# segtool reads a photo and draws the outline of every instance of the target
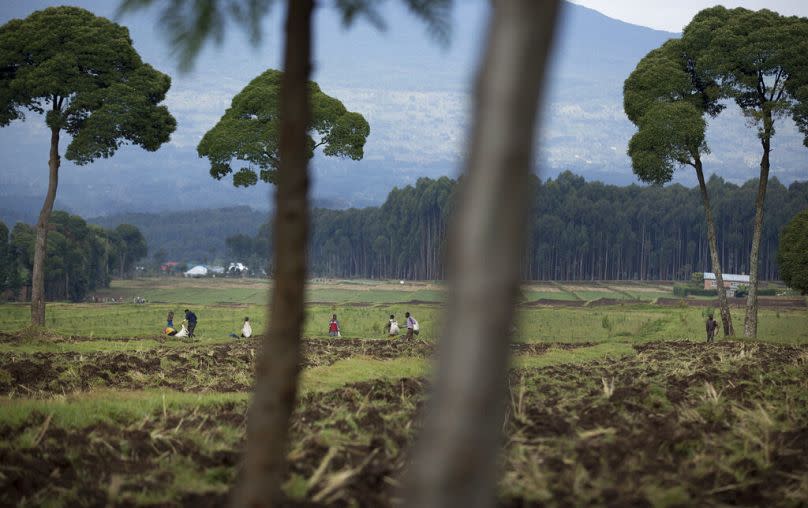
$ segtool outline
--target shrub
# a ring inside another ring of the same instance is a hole
[[[684,298],[690,295],[697,296],[717,296],[717,289],[705,289],[700,287],[696,287],[688,285],[674,285],[673,292],[674,296],[680,297]]]

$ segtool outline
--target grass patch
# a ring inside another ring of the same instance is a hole
[[[0,424],[15,426],[25,421],[34,413],[53,416],[51,423],[62,427],[75,428],[86,427],[100,422],[115,423],[127,422],[143,418],[164,411],[170,411],[185,407],[198,407],[202,408],[230,403],[245,403],[250,395],[246,393],[207,393],[203,394],[168,391],[131,391],[98,389],[91,392],[75,394],[44,400],[0,398]]]
[[[426,375],[429,367],[429,362],[421,358],[406,357],[393,360],[377,360],[366,357],[359,356],[348,359],[337,361],[333,365],[316,367],[303,371],[301,375],[301,393],[325,392],[339,388],[349,383],[367,381],[379,379],[397,379],[407,377],[422,377]]]
[[[630,344],[619,342],[613,343],[603,343],[592,346],[572,349],[558,349],[552,348],[542,355],[534,356],[518,356],[513,359],[512,367],[517,368],[540,368],[553,365],[574,364],[578,364],[602,358],[619,358],[636,354],[635,350]]]

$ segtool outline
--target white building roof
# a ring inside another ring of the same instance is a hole
[[[207,275],[208,271],[208,270],[205,266],[201,265],[197,265],[185,272],[185,275]]]
[[[743,282],[747,283],[750,282],[750,275],[728,274],[722,274],[723,280],[727,282]],[[704,280],[714,280],[717,278],[713,272],[704,272]]]

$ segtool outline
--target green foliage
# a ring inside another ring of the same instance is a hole
[[[638,127],[638,132],[631,138],[628,151],[635,174],[643,181],[661,184],[671,180],[676,168],[686,165],[695,165],[703,153],[709,153],[704,134],[706,126],[703,114],[715,115],[723,108],[717,101],[719,97],[715,84],[705,79],[696,68],[684,42],[680,40],[671,40],[644,57],[624,83],[624,110],[631,121]]]
[[[689,296],[717,296],[717,289],[705,289],[702,287],[696,287],[689,285],[677,285],[679,284],[673,286],[673,292],[674,296],[685,298]]]
[[[752,11],[743,8],[727,9],[721,6],[702,10],[683,31],[683,39],[695,57],[696,67],[720,84],[722,97],[734,100],[749,121],[758,127],[758,133],[762,140],[774,135],[773,120],[790,114],[808,140],[808,123],[806,100],[808,96],[808,68],[805,64],[805,56],[808,52],[808,18],[782,16],[767,9]]]
[[[10,240],[9,230],[4,222],[0,221],[0,302],[9,297],[14,298],[19,292],[22,283],[20,275],[19,264]]]
[[[554,179],[531,181],[531,194],[534,201],[526,242],[522,275],[523,280],[688,280],[695,270],[710,267],[710,259],[705,250],[697,247],[705,238],[704,217],[699,211],[703,201],[698,188],[689,189],[679,185],[642,187],[634,186],[620,187],[586,180],[569,172],[564,172]],[[448,218],[453,206],[457,183],[445,177],[435,180],[420,177],[414,186],[393,189],[380,207],[342,210],[315,209],[312,213],[312,228],[309,252],[309,273],[314,277],[439,280],[445,273],[442,252],[445,247]],[[734,232],[722,238],[723,249],[729,261],[723,268],[726,273],[737,273],[745,268],[740,263],[748,251],[753,231],[740,225],[753,222],[756,181],[752,180],[738,186],[713,175],[706,184],[714,198],[716,223],[732,225]],[[774,256],[780,227],[805,206],[808,196],[808,183],[795,182],[787,188],[773,178],[769,185],[767,226],[762,232],[761,271],[770,281],[778,278]],[[243,255],[249,252],[263,260],[269,251],[270,229],[267,224],[251,241],[231,234],[230,245]],[[621,294],[604,287],[587,287],[573,290],[584,301],[602,297],[621,298],[638,294]],[[568,288],[540,294],[535,298],[570,299]],[[665,296],[669,288],[658,289],[656,296]],[[195,235],[194,241],[215,241]],[[644,288],[641,298],[646,298],[649,288]]]
[[[52,129],[64,130],[73,138],[65,152],[66,158],[78,164],[86,164],[100,157],[110,157],[122,144],[132,143],[152,152],[167,140],[177,125],[165,106],[159,106],[170,86],[170,78],[142,62],[134,48],[127,29],[108,20],[76,7],[51,7],[34,13],[24,20],[14,19],[0,27],[0,87],[0,127],[16,119],[24,119],[24,110],[46,114],[46,123]]]
[[[109,286],[111,272],[119,255],[127,255],[135,260],[145,252],[146,246],[140,232],[132,226],[124,225],[115,231],[107,231],[97,226],[89,225],[80,217],[61,211],[53,211],[49,221],[49,239],[46,252],[45,275],[45,293],[48,300],[69,299],[73,301],[82,301],[88,293]],[[0,222],[0,259],[5,246],[9,261],[0,264],[0,275],[5,273],[13,296],[17,296],[22,285],[30,285],[30,276],[33,266],[33,255],[36,235],[33,227],[23,223],[16,223],[9,240],[2,235],[4,225]],[[4,289],[0,279],[0,292]]]
[[[280,120],[280,95],[282,72],[270,69],[255,78],[239,93],[233,98],[231,106],[216,125],[206,133],[197,148],[199,156],[209,158],[211,177],[221,179],[232,173],[234,186],[248,186],[256,184],[259,178],[265,182],[274,183],[279,162]],[[309,90],[312,116],[310,130],[318,136],[317,140],[309,137],[309,158],[313,157],[315,147],[322,146],[325,156],[347,157],[357,161],[362,158],[365,141],[370,131],[368,123],[360,114],[347,111],[341,102],[323,93],[315,82],[309,82]],[[232,166],[237,162],[246,164],[238,169]]]
[[[120,224],[114,230],[109,232],[108,236],[111,249],[109,257],[110,270],[117,266],[119,276],[122,278],[131,276],[136,262],[146,256],[148,252],[146,241],[139,229],[135,226],[128,224]]]
[[[777,259],[783,281],[790,287],[800,291],[803,295],[808,293],[808,209],[796,214],[793,218],[783,229],[781,234]]]
[[[214,258],[226,255],[226,240],[228,236],[240,234],[256,235],[260,225],[267,220],[267,212],[254,210],[246,206],[186,211],[174,211],[158,213],[123,213],[90,219],[90,221],[106,228],[113,228],[122,223],[135,225],[141,230],[151,250],[155,252],[164,251],[166,258],[162,261],[213,262]],[[262,257],[266,258],[267,246]]]

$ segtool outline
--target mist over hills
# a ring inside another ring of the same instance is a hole
[[[453,35],[447,48],[426,37],[424,27],[393,1],[384,5],[384,14],[390,26],[383,32],[361,23],[345,31],[331,8],[319,8],[316,23],[314,78],[325,92],[342,100],[349,109],[363,113],[372,127],[362,162],[314,157],[312,195],[316,206],[338,208],[379,205],[393,187],[412,184],[420,177],[456,176],[462,163],[465,135],[469,125],[470,88],[488,10],[487,2],[457,2],[453,14]],[[154,153],[123,146],[114,157],[79,167],[63,159],[56,207],[88,217],[128,212],[163,212],[239,206],[268,210],[274,189],[267,185],[235,190],[229,181],[215,181],[209,176],[206,161],[196,157],[196,143],[229,106],[232,96],[265,68],[280,66],[281,17],[276,11],[267,23],[267,38],[257,51],[233,30],[221,48],[207,48],[201,55],[192,74],[180,75],[156,24],[157,11],[144,11],[118,20],[129,28],[135,45],[145,61],[172,75],[173,84],[166,102],[179,124],[171,142]],[[622,83],[643,55],[676,34],[624,23],[578,5],[565,3],[548,80],[536,167],[544,179],[568,169],[589,179],[618,184],[636,183],[625,150],[634,129],[622,111]],[[26,121],[0,129],[0,220],[35,220],[47,186],[47,132],[42,118],[31,114]],[[749,128],[733,104],[707,130],[712,154],[705,158],[705,169],[738,184],[757,175],[760,148],[754,129]],[[779,123],[774,142],[772,175],[787,183],[808,177],[808,165],[801,139],[789,118]],[[34,0],[0,7],[0,23],[59,2]],[[80,0],[73,3],[112,18],[117,2]],[[696,181],[687,170],[678,172],[675,181],[692,186]]]

